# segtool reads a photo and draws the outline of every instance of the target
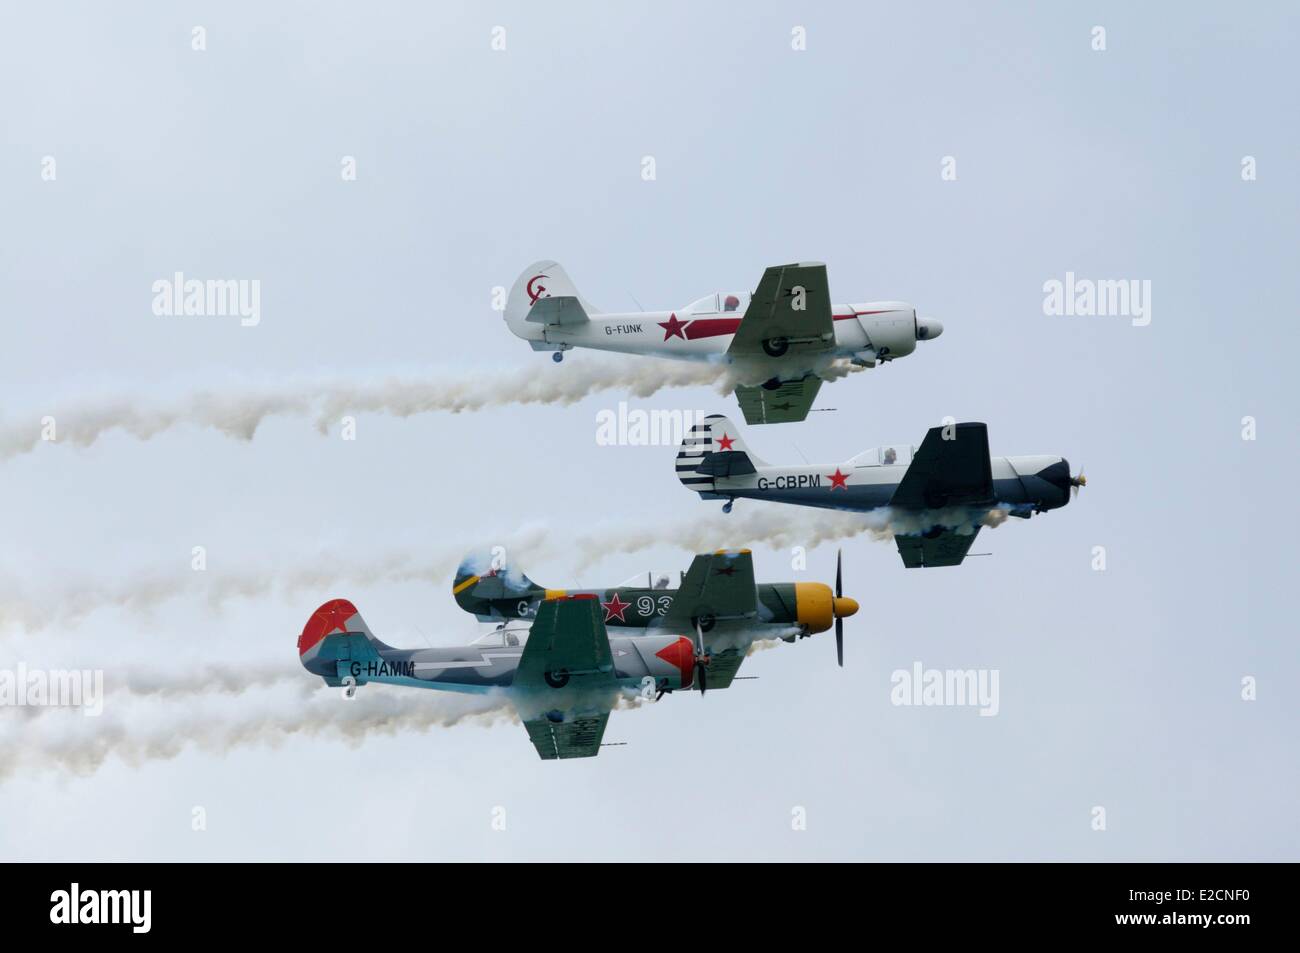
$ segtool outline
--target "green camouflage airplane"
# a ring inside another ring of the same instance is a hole
[[[721,623],[723,629],[739,627],[756,638],[781,638],[790,641],[836,627],[839,659],[842,666],[842,619],[857,612],[858,602],[842,596],[839,564],[835,591],[821,583],[755,583],[750,550],[697,555],[688,571],[681,574],[679,586],[673,589],[671,573],[648,571],[609,589],[551,589],[538,585],[520,571],[505,565],[499,554],[476,553],[464,558],[453,581],[453,595],[459,605],[482,621],[504,622],[533,619],[543,600],[574,595],[593,596],[600,602],[606,627],[665,631],[677,629],[710,633]],[[717,670],[709,670],[710,686],[720,687]]]
[[[458,602],[481,618],[531,620],[527,633],[504,626],[467,646],[410,650],[391,647],[374,636],[351,601],[335,598],[311,615],[297,643],[303,667],[352,697],[358,686],[371,682],[470,693],[505,692],[515,706],[541,759],[587,758],[598,754],[610,711],[628,691],[661,698],[672,691],[729,687],[752,642],[762,639],[794,639],[835,628],[839,663],[843,664],[843,619],[859,610],[856,600],[842,596],[842,575],[838,557],[835,589],[819,583],[755,584],[749,550],[698,555],[676,590],[652,576],[642,585],[573,593],[545,589],[483,557],[466,559],[453,586]],[[608,621],[626,627],[615,635],[607,630]]]

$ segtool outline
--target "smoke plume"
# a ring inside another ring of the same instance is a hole
[[[891,541],[895,534],[918,533],[938,524],[968,535],[980,526],[994,527],[1006,520],[1008,510],[962,507],[919,513],[882,508],[864,514],[774,506],[746,507],[742,500],[733,514],[712,513],[650,523],[603,523],[599,529],[582,533],[570,527],[561,533],[539,523],[498,534],[487,533],[472,543],[446,543],[426,552],[396,551],[365,558],[317,553],[306,556],[303,564],[294,566],[281,560],[274,569],[256,566],[226,571],[190,572],[187,566],[171,574],[155,572],[136,573],[114,583],[80,581],[34,593],[23,591],[13,579],[0,581],[0,628],[33,631],[80,624],[91,612],[116,609],[144,614],[175,598],[199,600],[215,613],[234,599],[254,600],[276,596],[288,600],[325,597],[344,587],[363,587],[381,583],[423,582],[448,587],[456,566],[468,552],[502,546],[508,565],[552,585],[565,585],[561,572],[581,574],[611,554],[635,554],[655,547],[670,546],[694,553],[739,547],[781,549],[802,546],[808,549],[865,535],[879,541]]]
[[[560,368],[525,367],[510,370],[438,371],[427,378],[391,377],[368,383],[318,379],[274,386],[243,384],[197,391],[168,401],[127,396],[85,399],[0,423],[0,460],[30,452],[46,438],[44,418],[52,418],[54,441],[87,448],[109,432],[120,431],[145,441],[181,425],[209,428],[234,439],[250,441],[268,417],[311,417],[318,431],[325,433],[346,414],[381,413],[401,418],[433,412],[461,413],[508,405],[543,404],[568,405],[605,390],[618,389],[644,399],[667,387],[718,386],[729,389],[727,368],[723,365],[674,362],[649,359],[614,359],[569,361]]]

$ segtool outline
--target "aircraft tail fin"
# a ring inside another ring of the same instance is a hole
[[[544,345],[544,333],[546,325],[550,326],[580,323],[600,312],[581,296],[561,265],[551,260],[540,260],[527,267],[515,281],[506,302],[505,319],[511,331],[518,337]]]
[[[324,677],[330,684],[338,684],[338,662],[355,661],[371,661],[379,659],[384,651],[391,648],[375,637],[351,602],[345,599],[333,599],[323,604],[311,615],[298,639],[298,649],[303,666],[311,673]]]
[[[766,466],[765,462],[750,453],[740,436],[735,424],[723,415],[710,415],[703,423],[695,425],[680,446],[676,461],[676,472],[681,483],[705,499],[726,498],[728,494],[717,487],[717,480],[755,473],[758,467]]]
[[[483,621],[493,621],[502,618],[501,614],[493,612],[492,601],[505,599],[530,598],[546,592],[523,573],[509,567],[498,552],[475,552],[464,557],[454,576],[452,591],[457,604]]]

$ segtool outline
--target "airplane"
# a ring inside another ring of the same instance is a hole
[[[679,481],[706,500],[724,499],[723,511],[730,513],[736,498],[747,498],[863,513],[888,507],[899,553],[907,569],[961,565],[983,523],[992,510],[1005,510],[1011,516],[1023,518],[1065,506],[1087,481],[1082,472],[1073,476],[1064,457],[1048,455],[990,457],[986,424],[968,421],[929,429],[920,446],[896,445],[870,449],[838,464],[771,466],[749,451],[734,424],[723,415],[711,415],[687,434],[675,459]]]
[[[810,262],[767,267],[754,293],[722,292],[707,295],[679,309],[652,312],[600,313],[580,295],[562,267],[552,260],[537,261],[519,275],[507,299],[504,318],[510,330],[539,351],[552,351],[556,363],[573,347],[733,365],[739,382],[734,389],[747,424],[793,422],[805,419],[833,362],[846,360],[863,367],[873,367],[913,353],[918,341],[935,339],[944,332],[941,321],[919,317],[913,305],[896,301],[832,305],[825,264]]]
[[[791,641],[835,627],[838,662],[843,666],[843,619],[857,613],[859,603],[842,595],[842,564],[838,556],[835,588],[813,583],[756,586],[750,550],[696,555],[677,590],[652,590],[672,596],[669,605],[655,608],[655,622],[636,634],[611,636],[605,624],[610,605],[602,605],[600,593],[526,589],[515,601],[528,606],[513,617],[532,620],[527,632],[502,627],[464,647],[397,649],[376,639],[350,600],[331,599],[310,616],[297,642],[301,662],[307,670],[351,697],[360,686],[370,682],[471,693],[506,692],[516,707],[538,755],[545,760],[597,756],[611,709],[630,691],[658,699],[673,691],[729,688],[752,642],[775,637]],[[501,570],[492,575],[459,577],[457,597],[489,583],[483,601],[471,603],[471,610],[496,605],[501,583],[517,578]],[[632,589],[606,590],[617,596]]]

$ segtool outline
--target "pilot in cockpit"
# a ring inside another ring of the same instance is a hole
[[[725,296],[724,303],[724,312],[733,312],[737,310],[740,302],[738,296],[730,294]]]
[[[894,448],[891,447],[886,449],[883,461],[885,465],[892,465],[896,463],[897,455]]]

